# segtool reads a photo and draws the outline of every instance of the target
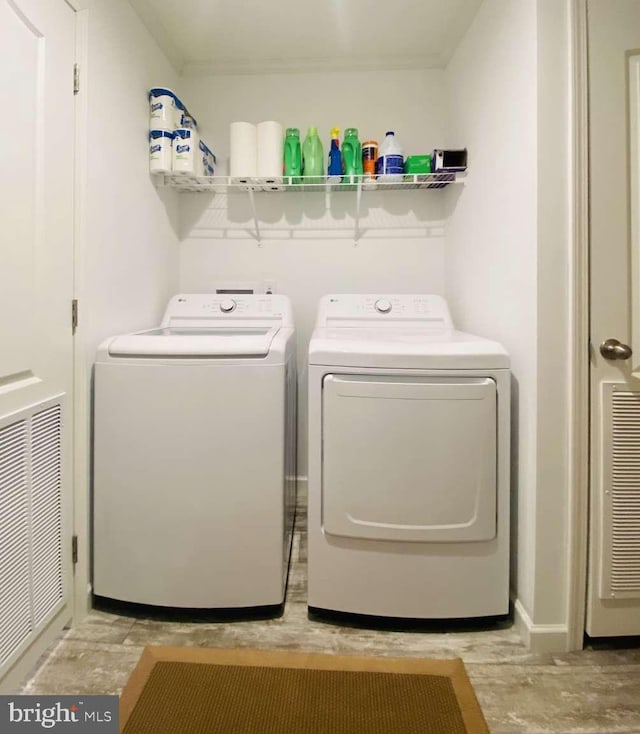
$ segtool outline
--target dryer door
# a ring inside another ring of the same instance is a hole
[[[436,542],[484,541],[494,538],[496,533],[497,394],[495,382],[490,378],[404,377],[365,375],[327,375],[323,382],[323,408],[322,511],[324,532],[332,535],[377,540]]]

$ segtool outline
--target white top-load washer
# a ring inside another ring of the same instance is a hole
[[[454,330],[445,300],[436,295],[330,295],[322,298],[309,349],[309,493],[308,602],[310,609],[414,619],[483,617],[508,614],[509,593],[509,493],[510,383],[509,358],[501,344]]]
[[[237,295],[183,294],[171,298],[160,328],[107,339],[99,348],[94,375],[94,594],[127,602],[174,607],[215,609],[280,605],[284,599],[295,503],[296,409],[296,370],[293,319],[289,298],[281,295]]]

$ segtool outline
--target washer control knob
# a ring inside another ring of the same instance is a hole
[[[220,310],[224,313],[229,313],[235,310],[237,305],[233,299],[225,299],[220,304]]]
[[[390,301],[386,299],[378,299],[375,303],[375,308],[378,312],[383,313],[388,313],[392,310],[392,305]]]

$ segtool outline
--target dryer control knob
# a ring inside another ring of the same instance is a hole
[[[386,299],[378,299],[375,303],[375,307],[378,312],[383,313],[389,313],[392,309],[392,305],[390,301]]]
[[[220,304],[220,310],[224,313],[229,313],[235,310],[236,306],[237,306],[236,302],[232,299],[223,300]]]

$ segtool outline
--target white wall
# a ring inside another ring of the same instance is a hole
[[[210,290],[216,280],[275,280],[278,291],[292,297],[296,320],[300,370],[304,370],[306,351],[320,295],[333,292],[444,292],[443,191],[392,192],[368,192],[363,198],[364,226],[370,228],[356,248],[353,242],[354,192],[334,193],[327,202],[323,193],[256,195],[266,239],[260,248],[245,230],[253,228],[247,194],[225,196],[182,195],[181,223],[180,289],[189,292]],[[381,141],[387,129],[393,129],[407,153],[426,153],[444,143],[446,132],[443,71],[391,71],[219,76],[187,78],[183,80],[184,100],[200,123],[203,138],[220,158],[220,171],[227,172],[230,121],[279,119],[286,126],[299,127],[303,138],[309,125],[318,126],[327,153],[330,129],[337,124],[343,136],[345,127],[358,127],[360,140],[374,139]],[[306,474],[306,381],[303,373],[300,382],[300,474]]]
[[[77,416],[86,416],[76,428],[76,475],[75,526],[79,536],[79,562],[76,572],[77,589],[76,616],[80,619],[85,605],[89,566],[88,539],[88,515],[90,426],[89,421],[91,367],[98,344],[107,336],[156,324],[170,295],[178,289],[178,201],[176,193],[156,190],[148,173],[148,88],[159,84],[174,86],[179,78],[126,0],[78,0],[78,59],[80,63],[80,93],[78,97],[78,150],[76,292],[79,299],[79,327],[76,342],[80,351],[76,363]]]
[[[177,86],[177,75],[126,0],[94,0],[88,10],[88,67],[81,70],[82,84],[86,84],[88,111],[88,148],[86,202],[86,291],[91,309],[83,315],[87,319],[89,355],[103,338],[111,334],[145,327],[155,324],[178,282],[178,198],[174,192],[156,190],[148,171],[148,89],[156,85]]]
[[[450,101],[449,145],[469,147],[469,180],[453,211],[447,238],[446,267],[447,293],[457,327],[501,341],[511,355],[513,376],[512,491],[517,504],[516,521],[512,531],[518,554],[514,556],[517,595],[528,610],[533,610],[535,550],[537,362],[537,101],[536,0],[486,0],[446,70]]]

